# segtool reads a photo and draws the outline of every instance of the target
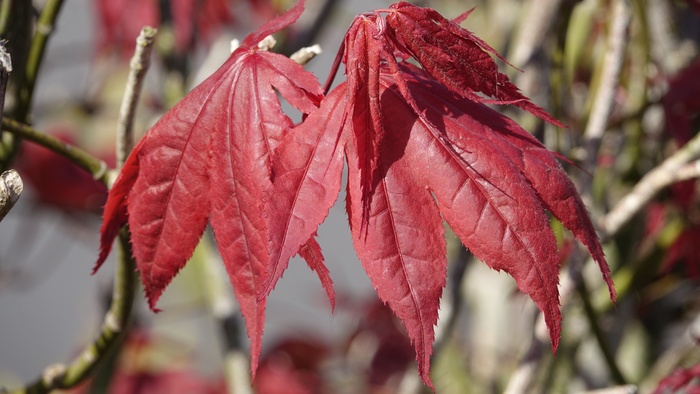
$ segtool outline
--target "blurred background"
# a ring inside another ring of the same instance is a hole
[[[450,269],[432,375],[439,393],[498,393],[510,388],[524,365],[535,365],[523,392],[580,392],[631,383],[651,393],[667,375],[683,383],[662,385],[661,390],[697,385],[700,329],[700,215],[696,181],[690,179],[663,190],[604,244],[620,299],[614,307],[594,263],[585,262],[581,271],[583,282],[564,305],[563,342],[555,359],[547,346],[536,346],[536,308],[528,298],[517,292],[514,281],[474,260],[448,231]],[[451,19],[476,6],[463,25],[503,54],[518,70],[501,65],[526,94],[569,127],[559,130],[523,113],[500,107],[565,159],[562,163],[578,184],[589,184],[587,204],[597,222],[646,174],[691,140],[700,129],[700,3],[692,0],[628,0],[630,18],[620,76],[594,172],[585,172],[584,132],[600,83],[616,2],[611,0],[464,0],[419,1]],[[159,35],[137,115],[136,132],[140,137],[162,114],[228,58],[230,40],[243,37],[294,2],[278,0],[118,0],[65,0],[41,68],[30,119],[34,127],[81,147],[113,166],[116,122],[136,36],[144,24],[159,26]],[[94,276],[89,275],[97,256],[99,227],[106,190],[78,167],[43,148],[25,142],[13,165],[25,181],[25,193],[0,226],[0,387],[14,388],[36,378],[47,365],[68,361],[95,337],[110,301],[114,257]],[[355,255],[347,223],[344,190],[318,234],[339,301],[333,314],[315,273],[296,257],[269,299],[262,361],[255,388],[260,393],[406,393],[426,390],[415,382],[415,355],[400,322],[381,304]],[[191,261],[166,290],[157,315],[148,310],[139,289],[132,328],[114,370],[112,392],[226,392],[221,330],[209,307],[212,276],[223,280],[225,292],[232,294],[224,272],[210,272],[218,258],[209,233]],[[317,42],[324,51],[306,66],[323,84],[345,33],[356,14],[390,6],[390,1],[310,0],[300,21],[278,36],[276,51],[287,54]],[[23,42],[31,33],[35,14],[46,2],[27,0],[6,29],[2,38]],[[553,221],[560,244],[562,264],[578,257],[570,235]],[[12,55],[18,69],[27,50],[19,44]],[[13,105],[10,85],[6,106]],[[239,335],[248,348],[243,326]]]

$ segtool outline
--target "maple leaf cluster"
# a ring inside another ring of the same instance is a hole
[[[159,120],[133,150],[109,194],[105,208],[98,268],[106,259],[120,227],[130,225],[133,250],[151,308],[192,253],[209,222],[244,316],[251,343],[251,366],[254,375],[261,347],[266,299],[294,256],[299,253],[318,275],[333,305],[333,286],[315,234],[339,195],[344,160],[348,163],[347,208],[355,249],[379,296],[404,323],[415,350],[422,382],[432,387],[429,370],[440,297],[446,280],[446,244],[443,225],[444,219],[468,249],[492,268],[508,272],[539,307],[549,328],[554,350],[558,344],[561,326],[558,290],[559,259],[547,212],[561,221],[590,252],[615,298],[610,273],[593,226],[576,189],[551,152],[517,124],[484,104],[513,104],[555,125],[561,124],[525,97],[498,69],[491,55],[499,56],[489,45],[458,25],[469,13],[452,22],[433,10],[402,2],[355,18],[348,31],[324,91],[315,77],[287,57],[259,49],[258,44],[267,36],[295,22],[303,10],[303,0],[285,14],[274,19],[246,38],[219,69]],[[280,109],[279,95],[306,116],[297,125]],[[348,80],[327,93],[340,62],[344,63]]]

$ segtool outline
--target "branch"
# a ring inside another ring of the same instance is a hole
[[[108,175],[107,166],[105,162],[93,156],[89,153],[75,146],[66,143],[50,135],[37,130],[27,125],[5,117],[2,117],[2,130],[12,133],[17,136],[31,141],[65,157],[72,161],[73,163],[82,168],[92,175],[95,179],[108,186]]]
[[[512,63],[520,68],[529,64],[532,60],[535,53],[541,50],[553,26],[557,16],[562,0],[534,0],[530,4],[524,20],[535,20],[539,22],[535,23],[527,23],[522,25],[518,33],[517,42],[514,47],[515,49],[509,59]]]
[[[29,115],[32,104],[32,100],[39,71],[46,49],[47,44],[63,4],[63,0],[47,0],[38,19],[29,49],[26,65],[24,73],[20,73],[20,77],[21,81],[16,92],[16,102],[17,104],[12,117],[22,123],[30,123],[30,116]],[[15,135],[4,141],[4,145],[7,149],[0,162],[0,169],[6,169],[14,159],[18,151],[19,146],[22,138]],[[21,2],[14,2],[17,4],[23,3]],[[29,8],[32,7],[30,3]]]
[[[2,221],[18,199],[23,190],[23,183],[18,173],[13,170],[4,171],[0,176],[0,221]],[[10,55],[6,50],[3,42],[0,42],[0,118],[4,109],[4,100],[6,87],[9,74],[12,70]],[[3,3],[3,11],[7,7],[7,3]]]
[[[628,0],[616,0],[613,5],[612,26],[608,40],[608,48],[605,54],[602,75],[584,135],[586,142],[587,154],[584,168],[591,173],[595,167],[602,138],[611,112],[614,104],[614,97],[625,56],[625,50],[627,38],[627,29],[630,23],[632,11]]]
[[[28,57],[24,83],[19,89],[18,94],[18,106],[15,118],[22,122],[27,122],[38,75],[48,41],[53,30],[64,0],[48,0],[44,6],[37,22]]]
[[[661,190],[676,182],[699,177],[700,173],[700,133],[674,154],[668,158],[660,165],[649,172],[639,181],[632,191],[619,201],[615,206],[602,220],[600,224],[601,238],[605,240],[613,236]]]
[[[10,170],[3,172],[0,176],[0,220],[1,222],[19,198],[23,190],[23,183],[18,173],[14,170]]]
[[[136,110],[144,79],[147,71],[150,65],[150,56],[157,30],[151,27],[144,27],[137,38],[135,52],[130,62],[130,70],[124,95],[120,109],[117,127],[117,161],[119,168],[123,165],[129,152],[130,152],[133,146],[133,127]]]
[[[587,154],[584,169],[590,173],[594,171],[602,138],[612,109],[615,90],[618,86],[619,76],[624,59],[627,31],[631,18],[631,6],[628,0],[617,0],[613,3],[612,26],[608,39],[608,47],[604,60],[601,80],[584,134]],[[540,315],[529,349],[512,376],[505,393],[513,394],[525,392],[532,382],[537,368],[544,353],[544,348],[549,342],[542,334],[543,319]],[[583,257],[579,259],[573,257],[569,263],[569,268],[566,273],[560,274],[562,285],[560,300],[562,310],[566,307],[577,288],[581,277],[580,273]],[[581,193],[584,198],[589,197],[593,181],[591,177],[581,184]],[[617,365],[610,365],[611,370],[617,370]],[[587,315],[593,320],[595,315]],[[592,326],[597,322],[591,322]]]
[[[0,118],[4,112],[4,105],[6,89],[9,75],[12,71],[12,66],[11,57],[6,48],[4,42],[0,41]]]
[[[317,43],[315,45],[304,47],[298,50],[291,55],[290,54],[290,59],[294,61],[300,65],[305,66],[309,62],[315,57],[322,53],[321,47]]]
[[[578,281],[578,291],[583,303],[585,314],[589,322],[589,329],[593,334],[596,339],[599,348],[609,368],[612,379],[619,385],[624,385],[628,382],[617,365],[614,353],[606,341],[604,333],[598,321],[598,315],[590,300],[588,288],[587,287],[584,278],[581,276]]]
[[[48,393],[55,389],[65,389],[74,387],[91,375],[100,364],[121,342],[126,335],[132,311],[137,280],[135,267],[128,228],[124,226],[119,233],[119,255],[116,263],[111,305],[106,315],[98,338],[90,345],[69,365],[58,364],[47,367],[41,377],[27,387],[10,392],[14,394],[38,394]],[[119,120],[119,138],[122,142],[119,146],[118,157],[125,158],[131,149],[130,144],[122,143],[132,138],[126,135],[133,132],[133,119],[142,81],[148,65],[147,58],[156,30],[144,27],[137,43],[134,58],[131,63],[131,71]],[[28,126],[3,118],[3,128],[13,129],[17,134],[37,142],[67,157],[94,175],[100,174],[100,180],[109,186],[104,162],[99,161],[85,152],[62,142],[46,134],[37,131]]]
[[[48,393],[56,389],[67,389],[75,386],[91,375],[115,344],[121,341],[126,333],[125,329],[129,321],[133,304],[136,283],[135,270],[135,264],[132,258],[128,232],[122,229],[119,236],[120,248],[120,253],[116,267],[114,287],[112,297],[112,304],[104,319],[102,327],[98,338],[79,355],[70,365],[56,364],[47,367],[40,378],[26,387],[8,392],[12,394],[41,394]]]

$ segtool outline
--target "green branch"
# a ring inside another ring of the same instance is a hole
[[[27,59],[26,67],[23,74],[20,78],[20,83],[17,89],[16,96],[16,106],[12,117],[22,123],[30,123],[30,114],[36,83],[40,68],[46,49],[48,41],[53,30],[64,0],[48,0],[44,6],[36,24]],[[14,159],[17,153],[21,140],[20,136],[15,135],[10,139],[0,140],[5,150],[0,164],[0,168],[6,168]],[[10,7],[6,2],[2,4],[4,13],[2,16],[8,16],[6,7]]]
[[[98,180],[104,184],[109,185],[110,175],[105,162],[96,158],[89,153],[79,148],[64,142],[50,135],[37,130],[25,124],[20,123],[8,118],[2,117],[2,130],[9,132],[20,138],[26,139],[44,147],[67,158],[77,165],[85,170],[92,175],[94,179]]]
[[[61,364],[47,367],[41,377],[26,387],[10,392],[14,394],[44,394],[56,389],[66,389],[74,387],[93,374],[96,369],[113,355],[126,335],[129,322],[131,318],[137,280],[128,227],[124,226],[119,233],[119,253],[115,270],[115,277],[110,308],[106,314],[98,337],[68,366]],[[148,59],[156,30],[151,28],[144,28],[137,42],[136,52],[131,64],[131,75],[127,84],[126,91],[118,126],[120,143],[118,148],[119,166],[132,147],[122,141],[130,141],[137,100],[145,73],[148,67]],[[30,140],[66,157],[89,172],[96,178],[109,187],[110,182],[105,163],[95,158],[88,153],[28,126],[3,117],[2,122],[3,128],[22,138]]]
[[[19,89],[18,96],[18,105],[15,118],[23,122],[27,122],[37,79],[48,41],[50,36],[54,29],[55,23],[63,4],[64,0],[48,0],[44,6],[37,22],[28,57],[24,83]]]
[[[9,392],[11,394],[44,394],[56,389],[65,389],[74,387],[94,372],[94,371],[124,337],[127,332],[126,328],[129,322],[133,305],[136,283],[135,263],[133,259],[129,239],[128,229],[124,228],[120,233],[119,240],[119,255],[115,270],[115,278],[112,297],[112,304],[104,319],[98,338],[67,366],[60,364],[53,365],[46,368],[42,376],[28,386]]]

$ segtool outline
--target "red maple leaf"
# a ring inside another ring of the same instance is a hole
[[[545,315],[555,350],[558,344],[561,317],[558,306],[558,261],[556,245],[545,211],[552,213],[586,245],[597,262],[614,298],[610,273],[593,226],[575,188],[551,152],[516,124],[481,103],[515,104],[552,123],[560,124],[526,98],[497,69],[489,54],[493,50],[470,33],[432,11],[400,2],[387,11],[386,22],[377,11],[359,16],[348,31],[339,57],[346,65],[348,80],[327,97],[318,114],[314,112],[296,132],[306,134],[316,131],[314,137],[294,135],[289,138],[319,141],[316,146],[306,146],[306,167],[301,156],[294,154],[293,176],[277,196],[289,203],[274,215],[290,218],[283,222],[287,235],[278,241],[287,252],[279,260],[273,256],[272,286],[281,276],[288,260],[324,219],[337,194],[338,172],[338,145],[344,143],[349,168],[347,208],[357,252],[381,299],[403,320],[416,349],[421,377],[429,385],[429,365],[438,306],[446,275],[445,244],[441,219],[445,219],[469,249],[493,268],[505,270],[515,278],[520,289],[530,295]],[[422,70],[399,61],[412,55],[423,66]],[[475,91],[495,97],[491,99],[476,95]],[[426,17],[430,28],[420,29]],[[287,174],[281,167],[276,174]],[[478,61],[456,61],[465,58]]]
[[[291,60],[281,55],[259,50],[257,45],[263,38],[295,21],[303,9],[303,1],[288,13],[271,21],[246,38],[225,64],[170,111],[154,126],[134,149],[111,190],[105,208],[100,255],[95,270],[105,261],[119,228],[128,221],[132,234],[133,250],[149,302],[152,309],[165,288],[191,255],[209,220],[244,316],[252,344],[252,363],[254,372],[260,348],[264,321],[265,299],[256,299],[262,290],[269,259],[267,222],[262,214],[271,184],[271,154],[282,138],[293,126],[292,121],[281,111],[278,92],[299,111],[307,113],[316,108],[321,96],[321,87],[313,76]],[[320,250],[312,239],[307,250],[315,270],[321,262]],[[328,275],[321,268],[319,275]]]
[[[434,11],[403,3],[355,18],[337,58],[346,64],[348,79],[321,100],[320,88],[312,76],[280,56],[257,50],[256,44],[267,35],[295,21],[304,3],[249,36],[224,66],[161,119],[132,153],[109,195],[102,232],[102,249],[98,266],[105,259],[119,227],[129,219],[135,255],[151,306],[189,257],[209,218],[244,315],[252,342],[253,372],[260,348],[266,297],[281,277],[291,257],[299,253],[318,274],[333,303],[332,285],[314,236],[339,194],[344,156],[348,161],[347,208],[355,249],[381,300],[403,321],[416,351],[420,377],[430,387],[429,368],[439,301],[446,278],[446,257],[443,218],[473,253],[492,268],[507,271],[542,310],[556,351],[562,322],[557,288],[559,259],[547,212],[557,218],[586,246],[598,264],[614,298],[610,273],[592,223],[573,185],[551,152],[514,122],[484,104],[514,104],[554,124],[558,122],[522,95],[497,68],[491,56],[494,51],[471,33]],[[280,110],[275,90],[307,116],[297,127]],[[403,61],[413,56],[422,69]]]

